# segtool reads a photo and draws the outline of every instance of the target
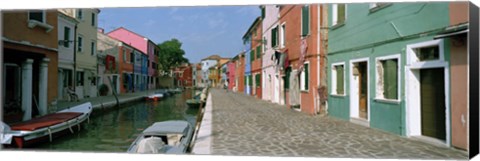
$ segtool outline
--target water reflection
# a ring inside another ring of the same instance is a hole
[[[196,120],[196,115],[199,109],[189,109],[185,102],[186,99],[191,99],[193,91],[191,90],[185,90],[184,92],[165,98],[158,102],[141,102],[120,108],[119,110],[113,110],[108,113],[92,117],[89,124],[85,124],[81,131],[74,134],[70,134],[56,139],[50,143],[43,143],[34,147],[24,150],[55,151],[72,151],[95,152],[125,152],[140,132],[155,122],[169,120],[179,119],[188,121],[194,125]]]

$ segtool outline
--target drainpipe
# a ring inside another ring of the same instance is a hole
[[[74,37],[73,56],[74,65],[73,70],[73,92],[76,93],[76,65],[77,65],[76,62],[77,45],[77,24],[75,24],[74,31]]]

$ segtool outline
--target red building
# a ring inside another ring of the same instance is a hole
[[[174,85],[174,86],[179,87],[192,87],[193,85],[193,72],[192,74],[193,65],[191,64],[184,64],[180,66],[173,69]]]

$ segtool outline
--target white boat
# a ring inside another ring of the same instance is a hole
[[[157,101],[164,97],[165,96],[161,93],[156,93],[158,94],[154,94],[146,96],[145,95],[145,99],[148,100]]]
[[[88,120],[93,108],[90,102],[86,103],[57,112],[38,117],[27,121],[13,124],[9,126],[1,122],[0,127],[0,143],[6,146],[16,147],[20,148],[28,146],[41,141],[47,140],[52,141],[55,136],[59,136],[69,131],[74,134],[74,129],[80,130],[80,124],[86,120]]]
[[[157,122],[152,125],[143,131],[130,146],[127,152],[132,153],[156,153],[177,154],[181,154],[186,153],[186,151],[189,146],[192,137],[193,129],[189,122],[182,120],[172,120],[170,121]]]

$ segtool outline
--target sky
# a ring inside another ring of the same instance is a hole
[[[134,8],[102,8],[98,18],[99,27],[104,29],[106,33],[121,26],[148,38],[158,44],[171,39],[176,38],[182,42],[182,48],[185,52],[185,57],[189,59],[190,63],[197,63],[204,58],[214,54],[229,58],[233,57],[243,50],[243,44],[242,37],[256,18],[260,16],[261,12],[258,6],[233,6],[175,7],[156,7]]]

